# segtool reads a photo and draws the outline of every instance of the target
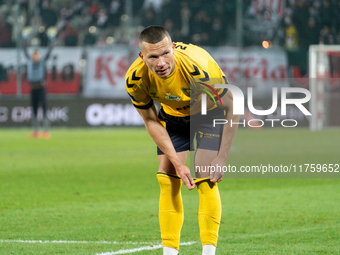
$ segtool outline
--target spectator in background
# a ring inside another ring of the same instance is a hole
[[[82,12],[79,18],[80,27],[88,29],[89,28],[92,21],[92,17],[89,15],[89,11],[88,8],[84,8],[82,11]]]
[[[207,46],[211,45],[211,43],[209,35],[207,32],[202,32],[204,33],[201,33],[200,41],[200,45],[203,46]]]
[[[42,10],[41,15],[42,23],[44,23],[47,29],[51,26],[55,26],[58,20],[58,18],[57,14],[53,8],[53,6],[51,2],[47,8]]]
[[[26,11],[24,12],[28,13],[29,7],[29,5],[28,0],[19,0],[19,5],[21,10]]]
[[[340,0],[339,0],[334,10],[335,10],[335,24],[337,36],[339,40],[337,41],[340,41],[340,37],[339,39],[340,35]]]
[[[144,0],[143,7],[143,11],[146,13],[150,12],[149,11],[153,12],[153,14],[155,22],[148,25],[152,25],[157,24],[159,25],[163,23],[162,10],[163,0]]]
[[[161,18],[161,23],[165,24],[164,23],[166,19],[172,19],[174,23],[174,29],[179,29],[181,26],[181,13],[180,15],[181,10],[181,6],[184,2],[168,0],[163,0],[162,6],[162,10],[160,14]]]
[[[312,6],[317,10],[319,10],[321,5],[321,0],[313,0],[312,2]]]
[[[5,21],[5,16],[4,16],[0,14],[0,47],[13,47],[14,45],[12,41],[12,27],[9,23]]]
[[[174,23],[172,19],[169,18],[165,20],[164,25],[163,27],[167,30],[171,38],[173,38],[174,32]]]
[[[191,0],[193,1],[189,1],[189,7],[194,17],[202,8],[202,6],[203,0]]]
[[[50,4],[51,0],[37,0],[41,3],[39,3],[40,7],[40,11],[41,10],[48,8],[49,4]]]
[[[208,14],[205,10],[200,10],[195,16],[192,25],[192,29],[191,29],[193,34],[200,34],[206,31],[209,31],[211,27],[211,19]]]
[[[212,24],[210,32],[210,42],[212,46],[216,46],[220,44],[222,42],[226,40],[226,32],[225,28],[222,23],[221,19],[218,17],[219,18],[214,18]]]
[[[335,44],[335,40],[333,35],[332,35],[329,27],[328,26],[324,26],[321,31],[320,33],[319,42],[320,44],[324,44],[328,45]]]
[[[108,23],[108,19],[107,8],[106,10],[105,6],[101,5],[99,7],[99,12],[98,10],[96,17],[97,15],[96,20],[96,25],[100,28],[106,28]]]
[[[96,46],[99,47],[106,47],[108,45],[107,42],[107,38],[106,34],[104,34],[100,35],[100,36],[97,42],[96,41]]]
[[[73,9],[71,8],[69,3],[65,3],[67,4],[64,4],[64,6],[60,11],[60,15],[62,19],[67,21],[71,20],[71,19],[73,15]]]
[[[114,26],[118,26],[119,24],[120,17],[122,13],[122,5],[120,0],[112,0],[110,4],[108,15],[108,21],[110,25]]]
[[[182,39],[187,42],[189,41],[190,30],[190,26],[191,10],[190,10],[188,2],[181,2],[181,9],[180,13],[181,19],[181,29],[180,31]]]
[[[2,81],[6,81],[6,82],[8,81],[8,77],[6,68],[4,67],[2,63],[0,63],[0,82]]]
[[[287,51],[294,51],[298,50],[298,32],[291,19],[289,16],[286,16],[285,19],[286,28],[285,29],[285,47]]]
[[[81,0],[80,0],[76,1],[76,2],[73,7],[73,14],[76,16],[80,16],[82,13],[82,11],[85,7],[85,2]]]
[[[155,12],[157,13],[161,13],[162,10],[163,0],[144,0],[143,7],[143,9],[147,10],[151,9]]]
[[[91,5],[89,9],[89,14],[91,15],[92,19],[92,23],[95,24],[96,17],[97,13],[99,10],[98,1],[96,0],[94,0]]]
[[[146,10],[142,16],[141,24],[143,27],[147,27],[153,24],[154,24],[158,23],[156,21],[156,16],[155,12],[151,9],[147,9],[149,10]]]
[[[310,45],[314,44],[314,45],[319,43],[320,30],[319,26],[316,22],[314,18],[310,18],[308,22],[308,44]]]
[[[332,27],[332,23],[333,11],[331,4],[329,0],[323,0],[321,9],[320,10],[321,25],[323,26]]]
[[[234,28],[235,26],[235,19],[236,21],[235,14],[235,1],[221,0],[217,0],[214,11],[215,14],[216,12],[216,17],[214,14],[214,18],[219,18],[222,23],[222,26],[224,27],[224,31],[225,30],[229,28]],[[227,17],[229,18],[224,18]]]
[[[127,35],[125,31],[122,31],[117,41],[118,44],[123,44],[127,45],[131,43],[129,40]]]
[[[201,43],[201,35],[197,33],[195,35],[194,33],[191,37],[191,40],[193,44],[198,45],[202,44]]]
[[[91,6],[91,5],[93,2],[93,0],[83,0],[86,6]]]
[[[82,45],[85,46],[92,46],[96,44],[97,39],[95,35],[93,34],[95,33],[90,33],[88,29],[87,28],[83,29],[85,30],[83,34],[84,34],[84,37]]]
[[[299,39],[299,44],[300,48],[307,50],[309,46],[308,43],[308,29],[309,11],[308,7],[305,1],[306,0],[298,0],[296,6],[293,10],[293,15],[292,22],[294,25],[297,31]]]
[[[186,38],[182,36],[181,30],[177,29],[175,29],[173,35],[173,41],[176,42],[182,42],[186,43],[187,41],[187,39]]]
[[[335,36],[331,33],[330,29],[328,26],[324,26],[321,31],[320,36],[320,44],[331,45],[336,44]],[[330,55],[330,66],[331,64],[330,70],[331,70],[329,74],[331,78],[333,76],[336,77],[340,74],[340,73],[338,68],[340,64],[339,58],[338,56]]]
[[[133,5],[132,9],[133,13],[134,16],[138,16],[141,20],[142,8],[143,10],[143,1],[139,0],[141,1],[135,1],[134,0]]]
[[[316,23],[320,24],[320,17],[319,10],[316,8],[314,4],[310,6],[309,9],[309,20],[313,19],[315,22]]]
[[[78,30],[72,27],[72,23],[71,22],[67,22],[65,25],[64,29],[60,34],[62,40],[64,44],[64,46],[77,46],[78,42]]]
[[[190,31],[192,31],[192,34],[191,39],[194,44],[201,45],[206,45],[209,41],[209,36],[206,32],[206,31],[210,31],[211,27],[211,19],[205,10],[200,10],[195,16],[193,22],[192,20],[192,25]]]

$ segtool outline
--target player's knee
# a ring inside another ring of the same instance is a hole
[[[175,169],[171,167],[172,168],[161,166],[163,165],[160,165],[158,170],[158,174],[159,172],[162,173],[167,174],[171,176],[177,176],[176,170]]]
[[[157,175],[158,183],[159,181],[160,185],[169,185],[174,186],[176,183],[177,185],[181,184],[181,180],[179,176],[175,174],[171,174],[162,172],[158,172]]]

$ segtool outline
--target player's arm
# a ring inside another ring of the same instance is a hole
[[[222,167],[226,165],[227,158],[228,158],[231,146],[236,133],[238,128],[238,123],[241,115],[233,115],[233,98],[232,94],[229,89],[226,94],[221,97],[222,105],[218,104],[218,106],[226,111],[226,115],[225,117],[228,122],[224,126],[223,131],[220,148],[217,157],[212,161],[211,165],[218,165]],[[223,171],[219,172],[212,172],[210,178],[212,182],[218,182],[222,180],[224,172]],[[231,123],[233,123],[231,127]]]
[[[55,43],[54,45],[54,41],[50,41],[49,44],[47,52],[44,57],[44,60],[47,61],[50,56],[52,50],[53,50]]]
[[[168,134],[166,130],[162,125],[159,120],[157,116],[157,112],[154,105],[148,109],[142,109],[136,108],[139,113],[143,119],[147,130],[149,134],[152,138],[156,144],[168,158],[171,162],[175,168],[177,173],[181,178],[183,182],[189,190],[195,189],[195,184],[192,178],[190,173],[190,169],[180,161],[178,157]]]
[[[28,59],[30,59],[30,57],[27,50],[28,45],[27,47],[28,44],[27,41],[23,41],[23,45],[22,43],[23,47],[23,49],[25,57]]]

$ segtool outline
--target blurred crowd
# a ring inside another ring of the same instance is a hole
[[[285,46],[287,50],[292,51],[296,50],[299,48],[307,50],[310,44],[336,44],[340,42],[340,1],[338,0],[293,0],[289,0],[288,2],[282,22],[282,26],[285,30]]]
[[[51,38],[56,38],[57,44],[67,46],[78,46],[95,45],[100,47],[112,44],[131,44],[135,47],[138,33],[144,27],[151,25],[162,25],[169,31],[174,41],[188,42],[203,46],[235,45],[235,30],[236,0],[213,0],[209,1],[199,0],[100,0],[0,0],[0,47],[15,47],[20,31],[23,38],[29,40],[34,45],[46,46]],[[289,52],[301,48],[307,48],[311,44],[335,44],[340,42],[340,0],[286,0],[283,13],[280,17],[278,32],[273,43],[284,46]],[[244,30],[244,34],[249,35],[245,39],[245,45],[259,44],[258,40],[253,39],[251,34]],[[243,10],[245,14],[253,1],[249,0],[243,0]],[[132,27],[134,32],[128,33],[127,27]]]
[[[202,45],[220,45],[226,42],[227,30],[233,27],[235,22],[234,6],[233,1],[220,0],[208,1],[196,0],[192,1],[172,0],[146,0],[142,1],[108,0],[19,0],[19,5],[7,0],[0,0],[0,47],[14,47],[18,36],[17,30],[22,29],[24,38],[34,39],[31,43],[44,46],[48,43],[48,39],[56,36],[59,45],[71,46],[88,45],[104,46],[108,44],[127,44],[133,42],[133,38],[144,27],[151,25],[162,25],[168,30],[175,41],[191,42]],[[128,23],[136,32],[129,36],[125,30]],[[130,8],[126,7],[127,2],[131,4]],[[131,13],[126,13],[129,8]]]

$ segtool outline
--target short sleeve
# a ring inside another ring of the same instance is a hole
[[[126,83],[126,89],[128,94],[131,99],[133,105],[137,108],[142,109],[146,109],[150,108],[153,104],[153,101],[147,91],[145,86],[143,86],[142,77],[137,75],[138,74],[137,70],[133,70],[132,72],[128,72],[126,75],[125,79]]]

